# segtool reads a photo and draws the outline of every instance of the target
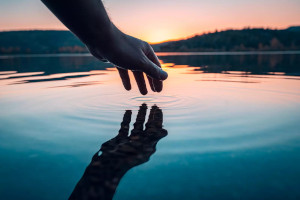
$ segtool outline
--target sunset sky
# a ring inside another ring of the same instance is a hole
[[[300,25],[300,0],[216,0],[142,0],[104,0],[104,3],[113,22],[124,32],[152,43],[168,40],[182,38],[209,31],[222,30],[230,28],[259,27],[272,28],[286,28],[293,25]],[[65,26],[38,0],[0,0],[0,30],[56,29],[61,30],[66,30]]]

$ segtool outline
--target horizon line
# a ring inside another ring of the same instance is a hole
[[[245,26],[242,28],[234,28],[216,29],[212,31],[204,31],[201,33],[195,33],[188,36],[183,37],[164,40],[157,42],[149,42],[149,44],[154,45],[155,45],[168,42],[172,42],[177,41],[184,40],[195,37],[196,36],[201,36],[207,34],[218,32],[221,32],[231,30],[236,30],[255,29],[274,30],[285,30],[291,27],[300,27],[300,25],[289,25],[284,28],[268,27],[264,27],[262,26],[258,27],[252,26],[254,27],[249,26]],[[48,29],[38,28],[35,28],[31,29],[14,29],[0,30],[0,34],[2,32],[8,32],[27,31],[67,31],[72,32],[68,29]]]

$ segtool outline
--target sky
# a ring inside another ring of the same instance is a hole
[[[189,37],[194,35],[217,30],[223,30],[231,28],[238,29],[249,27],[255,27],[274,28],[281,29],[296,25],[300,25],[300,0],[103,0],[105,6],[112,21],[125,33],[152,43]],[[0,30],[21,30],[44,29],[66,30],[67,29],[43,4],[40,0],[0,0]]]

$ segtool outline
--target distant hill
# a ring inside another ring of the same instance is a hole
[[[286,29],[287,30],[289,31],[300,32],[300,26],[292,26]]]
[[[54,53],[81,53],[88,52],[84,44],[76,37],[69,31],[60,31],[48,30],[44,31],[38,30],[34,30],[32,31],[18,31],[0,32],[0,54],[17,54],[21,53],[28,54]]]
[[[153,48],[157,51],[168,52],[206,51],[251,51],[282,50],[300,50],[300,26],[294,26],[284,30],[258,29],[228,30],[198,35],[187,39],[153,45]],[[46,31],[34,30],[32,31],[14,31],[0,32],[0,54],[33,54],[56,53],[84,53],[88,52],[84,44],[69,31],[58,31],[48,30]]]
[[[286,50],[300,50],[300,26],[296,27],[291,27],[287,29],[283,30],[259,29],[228,30],[200,35],[195,36],[187,39],[178,41],[170,42],[154,45],[155,51],[174,52],[185,52],[189,51],[193,52],[198,51],[261,51]]]

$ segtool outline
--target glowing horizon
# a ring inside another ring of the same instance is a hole
[[[241,29],[247,27],[273,28],[282,29],[286,28],[290,26],[300,25],[300,1],[294,0],[278,0],[275,2],[271,0],[267,0],[263,2],[256,0],[249,1],[233,0],[224,1],[218,0],[205,1],[199,0],[166,0],[162,1],[156,0],[151,1],[139,0],[129,0],[125,3],[121,0],[106,0],[104,3],[112,20],[121,30],[130,35],[147,41],[151,43],[158,43],[164,41],[176,40],[207,32],[211,32],[229,29]],[[0,17],[5,20],[0,20],[0,31],[15,30],[68,30],[65,26],[43,5],[41,1],[23,0],[0,0]]]

